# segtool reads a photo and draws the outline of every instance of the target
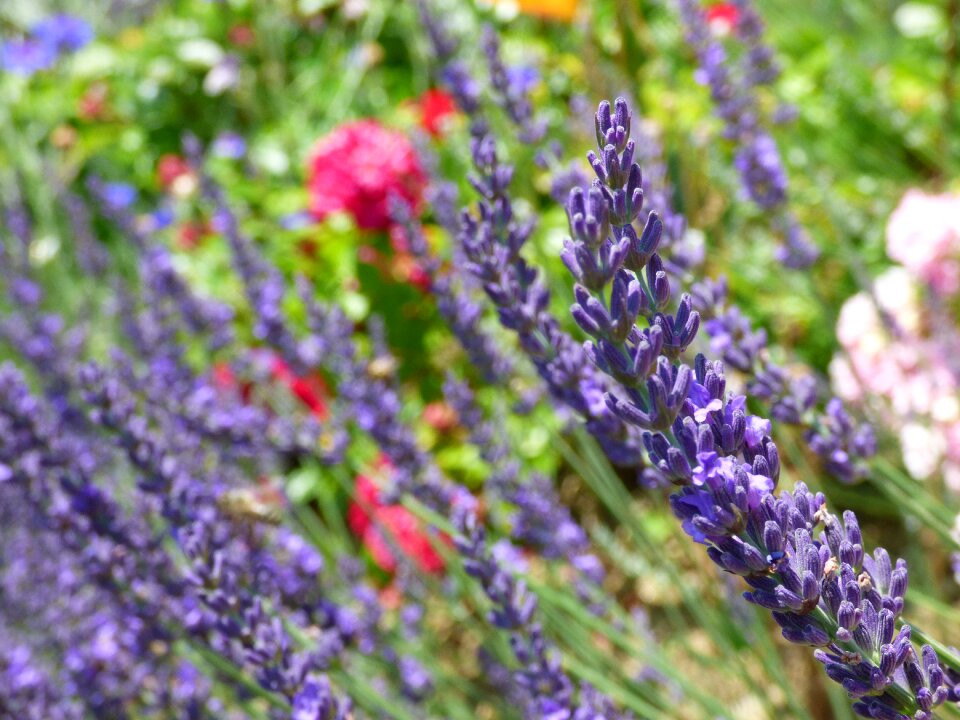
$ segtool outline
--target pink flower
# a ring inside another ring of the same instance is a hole
[[[868,396],[887,401],[887,425],[898,434],[905,467],[914,478],[923,479],[940,472],[950,488],[960,493],[960,399],[957,382],[950,364],[950,352],[923,321],[924,308],[919,301],[918,286],[923,280],[904,267],[892,267],[875,280],[872,297],[864,291],[845,301],[837,325],[837,337],[845,352],[831,360],[830,370],[835,390],[844,399],[862,401]],[[892,332],[880,315],[876,304],[896,322],[896,333]]]
[[[929,195],[919,190],[911,189],[904,196],[890,218],[887,227],[887,252],[890,258],[899,262],[919,278],[932,286],[940,294],[954,294],[960,289],[960,194]]]
[[[319,221],[336,212],[346,212],[352,215],[360,228],[373,230],[387,230],[390,226],[389,199],[394,193],[415,208],[419,207],[426,179],[410,141],[402,134],[385,128],[373,120],[362,120],[341,125],[316,143],[308,160],[308,185],[311,212]]]

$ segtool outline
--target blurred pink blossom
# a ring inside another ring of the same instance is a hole
[[[941,472],[946,485],[960,493],[960,387],[949,362],[948,352],[924,324],[925,315],[918,283],[923,280],[904,268],[894,266],[877,278],[871,293],[861,292],[848,299],[841,310],[837,325],[837,337],[844,351],[833,358],[830,369],[834,389],[842,399],[859,402],[881,399],[887,411],[887,424],[899,437],[904,463],[911,475],[920,480]]]
[[[940,294],[955,294],[960,287],[960,194],[931,195],[912,188],[903,197],[889,219],[887,227],[887,252],[890,258],[900,263]]]
[[[370,230],[387,230],[390,226],[389,198],[395,194],[415,209],[419,208],[426,178],[413,146],[404,134],[384,127],[375,120],[366,119],[342,124],[318,140],[309,156],[307,185],[310,195],[310,211],[318,221],[335,212],[346,212],[352,215],[360,228]]]

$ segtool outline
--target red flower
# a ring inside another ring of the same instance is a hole
[[[388,200],[394,193],[414,207],[419,207],[426,179],[411,143],[404,135],[385,128],[373,120],[362,120],[342,125],[316,143],[308,161],[308,188],[310,195],[310,212],[320,221],[335,212],[344,211],[351,214],[360,228],[385,231],[391,225]]]
[[[326,393],[326,386],[321,377],[316,374],[304,377],[296,375],[280,356],[274,356],[271,365],[271,376],[286,386],[318,419],[323,420],[327,418],[327,408],[322,396]]]
[[[214,385],[220,389],[226,391],[233,391],[238,389],[238,382],[235,374],[229,364],[224,362],[218,362],[213,367],[211,373],[211,378]]]
[[[187,251],[197,248],[200,244],[202,240],[210,234],[210,229],[205,223],[186,221],[178,227],[175,242],[177,248]]]
[[[441,573],[444,569],[444,560],[434,549],[429,537],[422,527],[420,521],[408,510],[399,504],[377,508],[374,517],[375,523],[369,527],[364,536],[364,543],[378,566],[389,572],[396,571],[396,560],[393,555],[393,544],[408,558],[413,560],[422,571],[429,573]]]
[[[408,283],[424,292],[429,291],[432,283],[431,276],[423,268],[413,256],[405,252],[399,252],[390,259],[388,266],[392,276],[396,281]]]
[[[238,24],[231,27],[228,31],[227,38],[230,43],[238,47],[245,48],[252,46],[256,40],[255,31],[248,25]]]
[[[323,380],[319,375],[297,376],[280,357],[269,351],[257,351],[265,354],[264,362],[269,364],[271,378],[283,385],[320,420],[325,420],[329,413],[323,397],[327,394],[327,388]],[[227,392],[237,392],[244,402],[250,402],[253,388],[250,383],[240,382],[230,366],[225,363],[217,363],[212,367],[211,378],[215,386]]]
[[[423,411],[423,420],[430,426],[439,432],[448,432],[456,426],[458,422],[458,416],[453,407],[443,401],[435,401],[426,405]]]
[[[424,292],[428,292],[431,288],[432,284],[432,279],[429,273],[419,264],[414,264],[409,270],[408,277],[408,281],[414,286]]]
[[[431,89],[422,94],[417,102],[420,112],[420,126],[435,138],[442,135],[447,127],[450,118],[458,111],[453,97],[442,90],[436,89]]]
[[[107,108],[108,90],[108,86],[100,81],[91,85],[80,99],[78,103],[78,114],[83,120],[90,121],[95,121],[103,118]]]
[[[348,508],[347,523],[352,532],[360,539],[378,567],[390,573],[396,571],[397,561],[393,554],[396,547],[422,570],[429,573],[441,573],[444,569],[444,560],[434,549],[429,536],[418,519],[402,505],[387,505],[382,503],[379,489],[374,480],[364,475],[357,475],[354,488],[356,499]],[[388,468],[389,464],[384,458],[379,464],[381,468]]]
[[[739,20],[739,10],[735,5],[728,3],[720,3],[710,6],[706,11],[706,15],[710,29],[714,34],[724,36],[731,33]]]
[[[347,520],[350,530],[356,535],[362,539],[371,524],[371,515],[380,506],[379,497],[379,490],[373,480],[364,475],[358,475],[355,479],[354,492],[357,499],[349,505],[347,513]]]
[[[157,179],[160,185],[165,189],[169,188],[177,179],[192,172],[189,164],[181,157],[175,154],[165,154],[159,160],[157,166]]]

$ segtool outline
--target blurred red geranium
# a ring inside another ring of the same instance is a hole
[[[328,409],[324,399],[328,392],[322,377],[315,373],[305,376],[296,375],[284,360],[270,351],[256,350],[252,352],[263,354],[263,361],[269,369],[270,379],[281,384],[316,416],[319,420],[325,420],[328,415]],[[250,402],[253,388],[251,383],[239,381],[231,366],[225,363],[217,363],[213,368],[211,374],[213,383],[224,391],[236,392],[244,402]]]
[[[316,143],[308,160],[308,185],[311,213],[320,221],[335,212],[349,212],[360,228],[372,230],[386,230],[391,226],[388,198],[395,194],[415,208],[419,208],[426,179],[413,147],[404,135],[384,127],[373,120],[361,120],[341,125]]]
[[[441,573],[445,568],[443,558],[434,550],[429,536],[421,523],[411,512],[401,505],[389,505],[382,502],[379,488],[374,479],[365,475],[358,475],[355,480],[355,500],[348,508],[347,519],[350,529],[361,541],[378,567],[388,572],[395,572],[397,565],[394,548],[398,549],[422,570],[429,573]],[[381,458],[377,465],[377,470],[389,472],[390,465],[386,458]]]
[[[271,376],[284,385],[320,420],[326,419],[328,413],[326,404],[323,399],[327,392],[327,388],[322,378],[315,373],[307,376],[296,375],[283,359],[274,354],[271,364]]]
[[[244,24],[238,24],[233,26],[228,30],[227,37],[228,41],[235,46],[243,48],[251,47],[255,43],[256,39],[255,32],[251,26]]]
[[[440,137],[447,128],[450,118],[456,114],[457,108],[453,97],[441,89],[429,89],[421,95],[417,102],[420,113],[420,126],[434,137]]]

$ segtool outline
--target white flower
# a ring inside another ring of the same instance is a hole
[[[909,473],[916,479],[925,479],[936,471],[940,463],[946,445],[941,434],[927,427],[915,422],[909,422],[904,425],[899,434],[904,462]]]

